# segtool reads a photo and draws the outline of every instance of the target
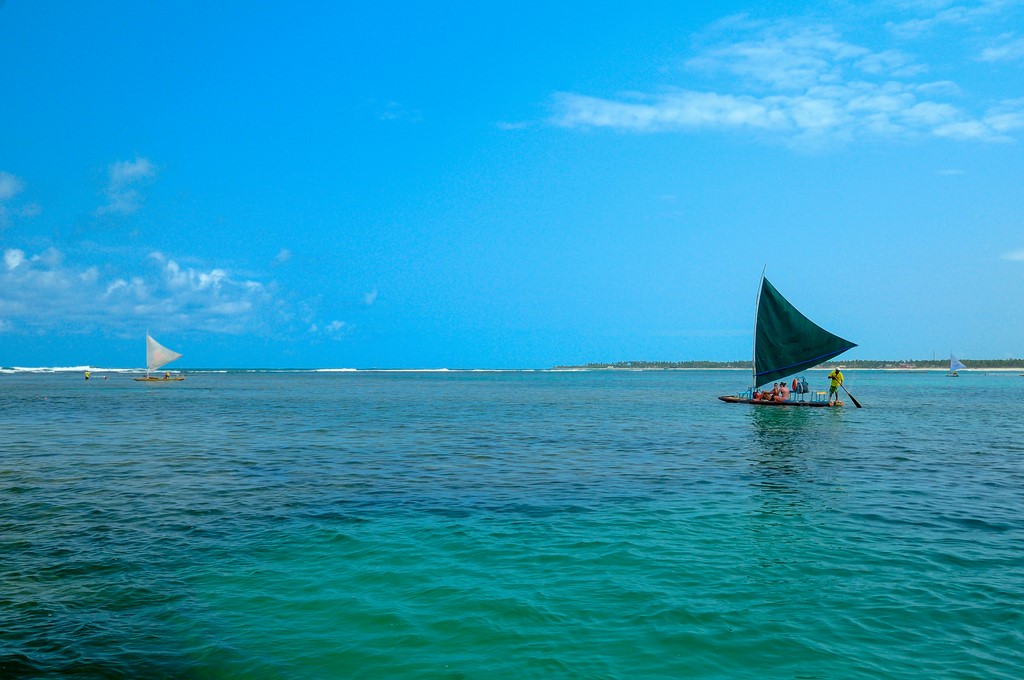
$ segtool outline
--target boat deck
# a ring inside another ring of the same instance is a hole
[[[727,403],[743,403],[761,406],[790,406],[805,407],[832,408],[842,406],[846,403],[841,400],[830,404],[826,401],[795,401],[791,400],[783,401],[777,401],[757,400],[744,397],[732,396],[720,396],[719,399]]]

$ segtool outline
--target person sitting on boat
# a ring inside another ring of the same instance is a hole
[[[833,369],[827,377],[831,381],[828,398],[828,403],[831,404],[834,396],[837,404],[839,400],[838,392],[839,386],[843,385],[844,378],[841,371],[838,367]]]
[[[790,391],[786,385],[784,381],[779,384],[779,389],[774,399],[777,402],[784,402],[789,400],[790,396]]]
[[[165,371],[164,375],[164,379],[166,380],[170,378],[170,375],[169,371]]]

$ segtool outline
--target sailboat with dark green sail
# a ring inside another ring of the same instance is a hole
[[[829,406],[828,401],[811,399],[806,401],[790,399],[785,401],[754,399],[754,395],[761,386],[790,376],[829,360],[858,345],[821,328],[793,306],[762,274],[754,331],[754,340],[752,388],[742,395],[718,397],[723,401],[730,403],[742,403],[768,405]],[[840,400],[836,405],[844,404]]]

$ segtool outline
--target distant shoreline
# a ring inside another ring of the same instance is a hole
[[[632,368],[609,366],[556,366],[549,370],[566,372],[579,371],[613,371],[626,372],[649,371],[737,371],[750,372],[752,368],[732,367],[636,367]],[[847,372],[854,371],[918,372],[938,372],[949,373],[949,368],[924,367],[920,368],[864,367],[850,367],[844,366],[840,369]],[[1023,372],[1024,368],[1003,367],[972,366],[966,369],[960,369],[957,373],[986,372]],[[812,371],[831,371],[833,367],[829,366],[818,366],[809,369],[805,369],[797,373]]]
[[[751,371],[752,367],[750,361],[730,361],[726,362],[704,361],[622,361],[609,363],[595,362],[582,365],[561,365],[553,367],[553,370],[738,370]],[[897,372],[904,371],[949,371],[949,360],[905,360],[897,361],[875,360],[851,360],[846,362],[840,361],[829,361],[806,370],[830,370],[839,366],[843,370],[881,370]],[[964,359],[963,363],[968,365],[960,371],[1024,371],[1024,359],[1000,359],[972,360]]]

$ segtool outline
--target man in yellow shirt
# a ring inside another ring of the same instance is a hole
[[[844,378],[842,373],[838,367],[833,369],[828,376],[830,381],[830,386],[828,400],[829,404],[831,404],[834,396],[837,403],[839,402],[838,391],[839,386],[843,384]]]

